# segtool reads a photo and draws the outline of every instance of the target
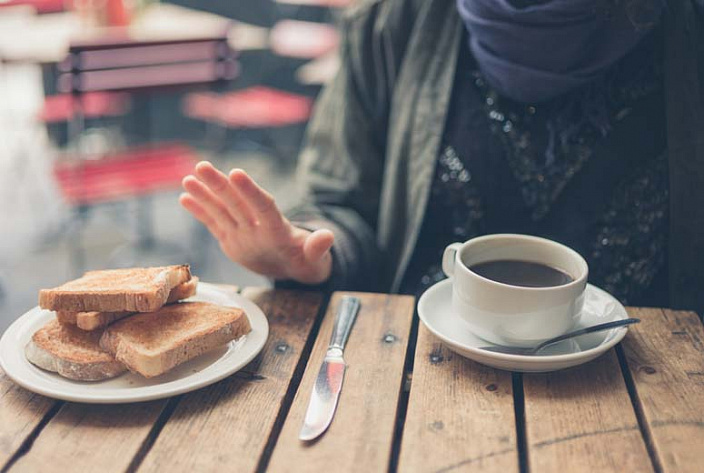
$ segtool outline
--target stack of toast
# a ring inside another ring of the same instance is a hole
[[[210,303],[182,301],[196,294],[198,278],[192,277],[188,265],[121,269],[88,272],[82,277],[58,287],[40,291],[39,304],[42,309],[55,311],[57,316],[36,332],[24,350],[27,359],[37,366],[74,380],[93,381],[108,379],[119,375],[128,370],[149,378],[160,375],[183,363],[212,349],[237,339],[251,331],[249,320],[242,309],[215,305]]]

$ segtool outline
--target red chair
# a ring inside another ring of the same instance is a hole
[[[219,95],[212,93],[194,93],[187,95],[184,104],[184,113],[189,117],[209,122],[216,123],[229,128],[250,128],[279,127],[303,123],[307,121],[310,116],[313,100],[308,97],[262,86],[256,86],[251,88]]]
[[[63,160],[55,165],[54,174],[61,190],[67,201],[73,205],[91,205],[147,195],[160,191],[171,190],[188,174],[192,171],[198,157],[191,148],[182,143],[162,143],[158,146],[143,146],[124,151],[101,156],[88,157],[82,156],[80,160]]]
[[[82,131],[84,119],[94,112],[105,112],[111,108],[99,100],[117,93],[133,95],[166,91],[191,87],[218,89],[238,74],[235,55],[228,45],[226,30],[211,36],[172,40],[136,41],[128,37],[118,36],[72,44],[67,59],[60,64],[57,85],[58,91],[70,97],[69,143],[76,142]],[[151,231],[149,196],[155,193],[180,189],[181,179],[192,170],[198,158],[196,153],[184,144],[166,143],[153,143],[149,145],[116,151],[103,156],[86,156],[74,150],[69,159],[56,164],[55,175],[67,201],[75,206],[79,216],[84,216],[93,205],[138,197],[140,221],[138,249],[152,249],[154,241]],[[74,247],[73,258],[77,274],[83,271],[84,257],[79,238],[73,238]],[[139,262],[130,261],[117,263],[127,265]],[[91,103],[99,110],[91,110]]]
[[[184,114],[191,118],[203,121],[220,130],[219,136],[222,140],[228,130],[242,131],[251,130],[258,130],[261,134],[257,144],[277,156],[283,165],[290,164],[290,160],[286,159],[291,150],[281,148],[279,141],[271,136],[275,130],[303,125],[309,120],[314,100],[309,97],[261,86],[256,86],[246,89],[222,94],[210,93],[192,93],[187,95],[183,104]]]
[[[38,117],[41,121],[48,124],[72,121],[77,110],[80,110],[84,118],[92,119],[106,117],[117,117],[125,115],[130,109],[130,99],[129,94],[125,93],[94,92],[83,94],[81,98],[82,102],[79,105],[77,98],[70,94],[59,94],[46,97],[43,105]]]

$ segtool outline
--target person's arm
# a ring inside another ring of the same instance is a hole
[[[183,182],[186,193],[180,197],[181,204],[206,226],[219,242],[221,248],[229,258],[253,271],[277,280],[288,280],[310,285],[325,284],[328,289],[348,288],[373,290],[379,262],[375,232],[383,174],[386,130],[391,99],[391,92],[405,43],[404,35],[412,24],[412,0],[374,1],[361,6],[346,16],[342,24],[341,66],[335,78],[321,95],[310,125],[307,144],[301,156],[299,175],[304,198],[290,215],[291,219],[284,217],[270,195],[262,189],[242,170],[234,170],[227,176],[207,163],[199,163],[193,176],[186,177]],[[331,254],[333,238],[337,239]]]
[[[299,182],[304,193],[302,204],[289,213],[291,220],[310,230],[328,228],[334,233],[332,277],[327,286],[334,289],[375,289],[381,260],[376,242],[376,230],[383,176],[389,112],[395,78],[413,18],[410,1],[405,8],[398,8],[399,2],[376,2],[360,8],[343,19],[341,26],[342,39],[340,69],[332,82],[328,84],[318,99],[299,164]]]

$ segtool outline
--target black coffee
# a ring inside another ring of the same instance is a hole
[[[476,264],[469,267],[470,270],[477,274],[491,280],[510,285],[526,287],[550,287],[563,285],[571,282],[574,280],[571,276],[556,268],[544,264],[517,260],[496,260]]]

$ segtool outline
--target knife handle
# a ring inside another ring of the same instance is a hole
[[[329,348],[337,348],[343,351],[356,318],[360,305],[360,299],[352,296],[343,296],[339,305],[330,342]]]

